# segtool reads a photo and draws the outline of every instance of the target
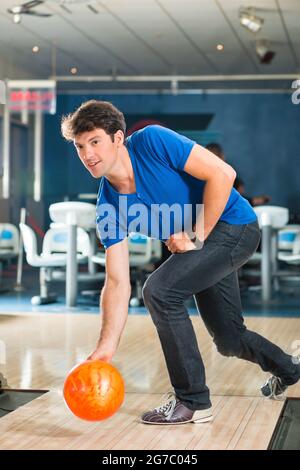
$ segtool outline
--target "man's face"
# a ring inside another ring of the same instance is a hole
[[[95,178],[99,178],[109,173],[110,170],[116,161],[118,149],[123,143],[123,131],[117,131],[114,135],[114,142],[112,142],[111,137],[102,129],[98,128],[91,131],[85,132],[75,137],[74,142],[79,158],[90,173]]]

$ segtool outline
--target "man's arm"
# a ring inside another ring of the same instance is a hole
[[[128,243],[126,239],[110,247],[106,251],[106,277],[104,286],[101,293],[101,300],[100,304],[102,313],[102,323],[99,341],[96,350],[87,359],[100,359],[106,361],[110,361],[118,346],[120,338],[126,322],[128,311],[128,305],[131,291],[129,267]]]
[[[235,170],[229,165],[216,156],[211,152],[199,145],[195,145],[192,150],[184,166],[184,171],[197,178],[206,181],[203,198],[204,210],[204,214],[200,214],[200,220],[197,221],[198,228],[196,232],[200,239],[205,240],[216,224],[220,217],[227,203],[236,175]],[[201,223],[202,225],[204,216],[204,233],[201,235]]]

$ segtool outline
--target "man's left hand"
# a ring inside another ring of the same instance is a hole
[[[189,236],[186,232],[180,232],[170,236],[170,237],[165,243],[168,249],[173,253],[183,253],[187,251],[195,250],[196,249],[196,245],[191,240]]]

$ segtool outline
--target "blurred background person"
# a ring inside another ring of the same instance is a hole
[[[246,194],[244,181],[237,174],[237,176],[234,183],[234,188],[246,199],[247,199],[252,206],[256,206],[265,204],[269,202],[271,198],[267,195],[250,196]],[[225,161],[225,157],[223,149],[221,145],[217,143],[213,142],[207,145],[206,148],[224,161]]]

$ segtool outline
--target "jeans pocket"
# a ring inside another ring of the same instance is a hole
[[[238,242],[231,252],[231,259],[232,265],[235,269],[239,269],[242,265],[246,263],[251,256],[255,253],[259,244],[260,238],[260,232],[257,224],[255,222],[251,224],[247,224]]]

